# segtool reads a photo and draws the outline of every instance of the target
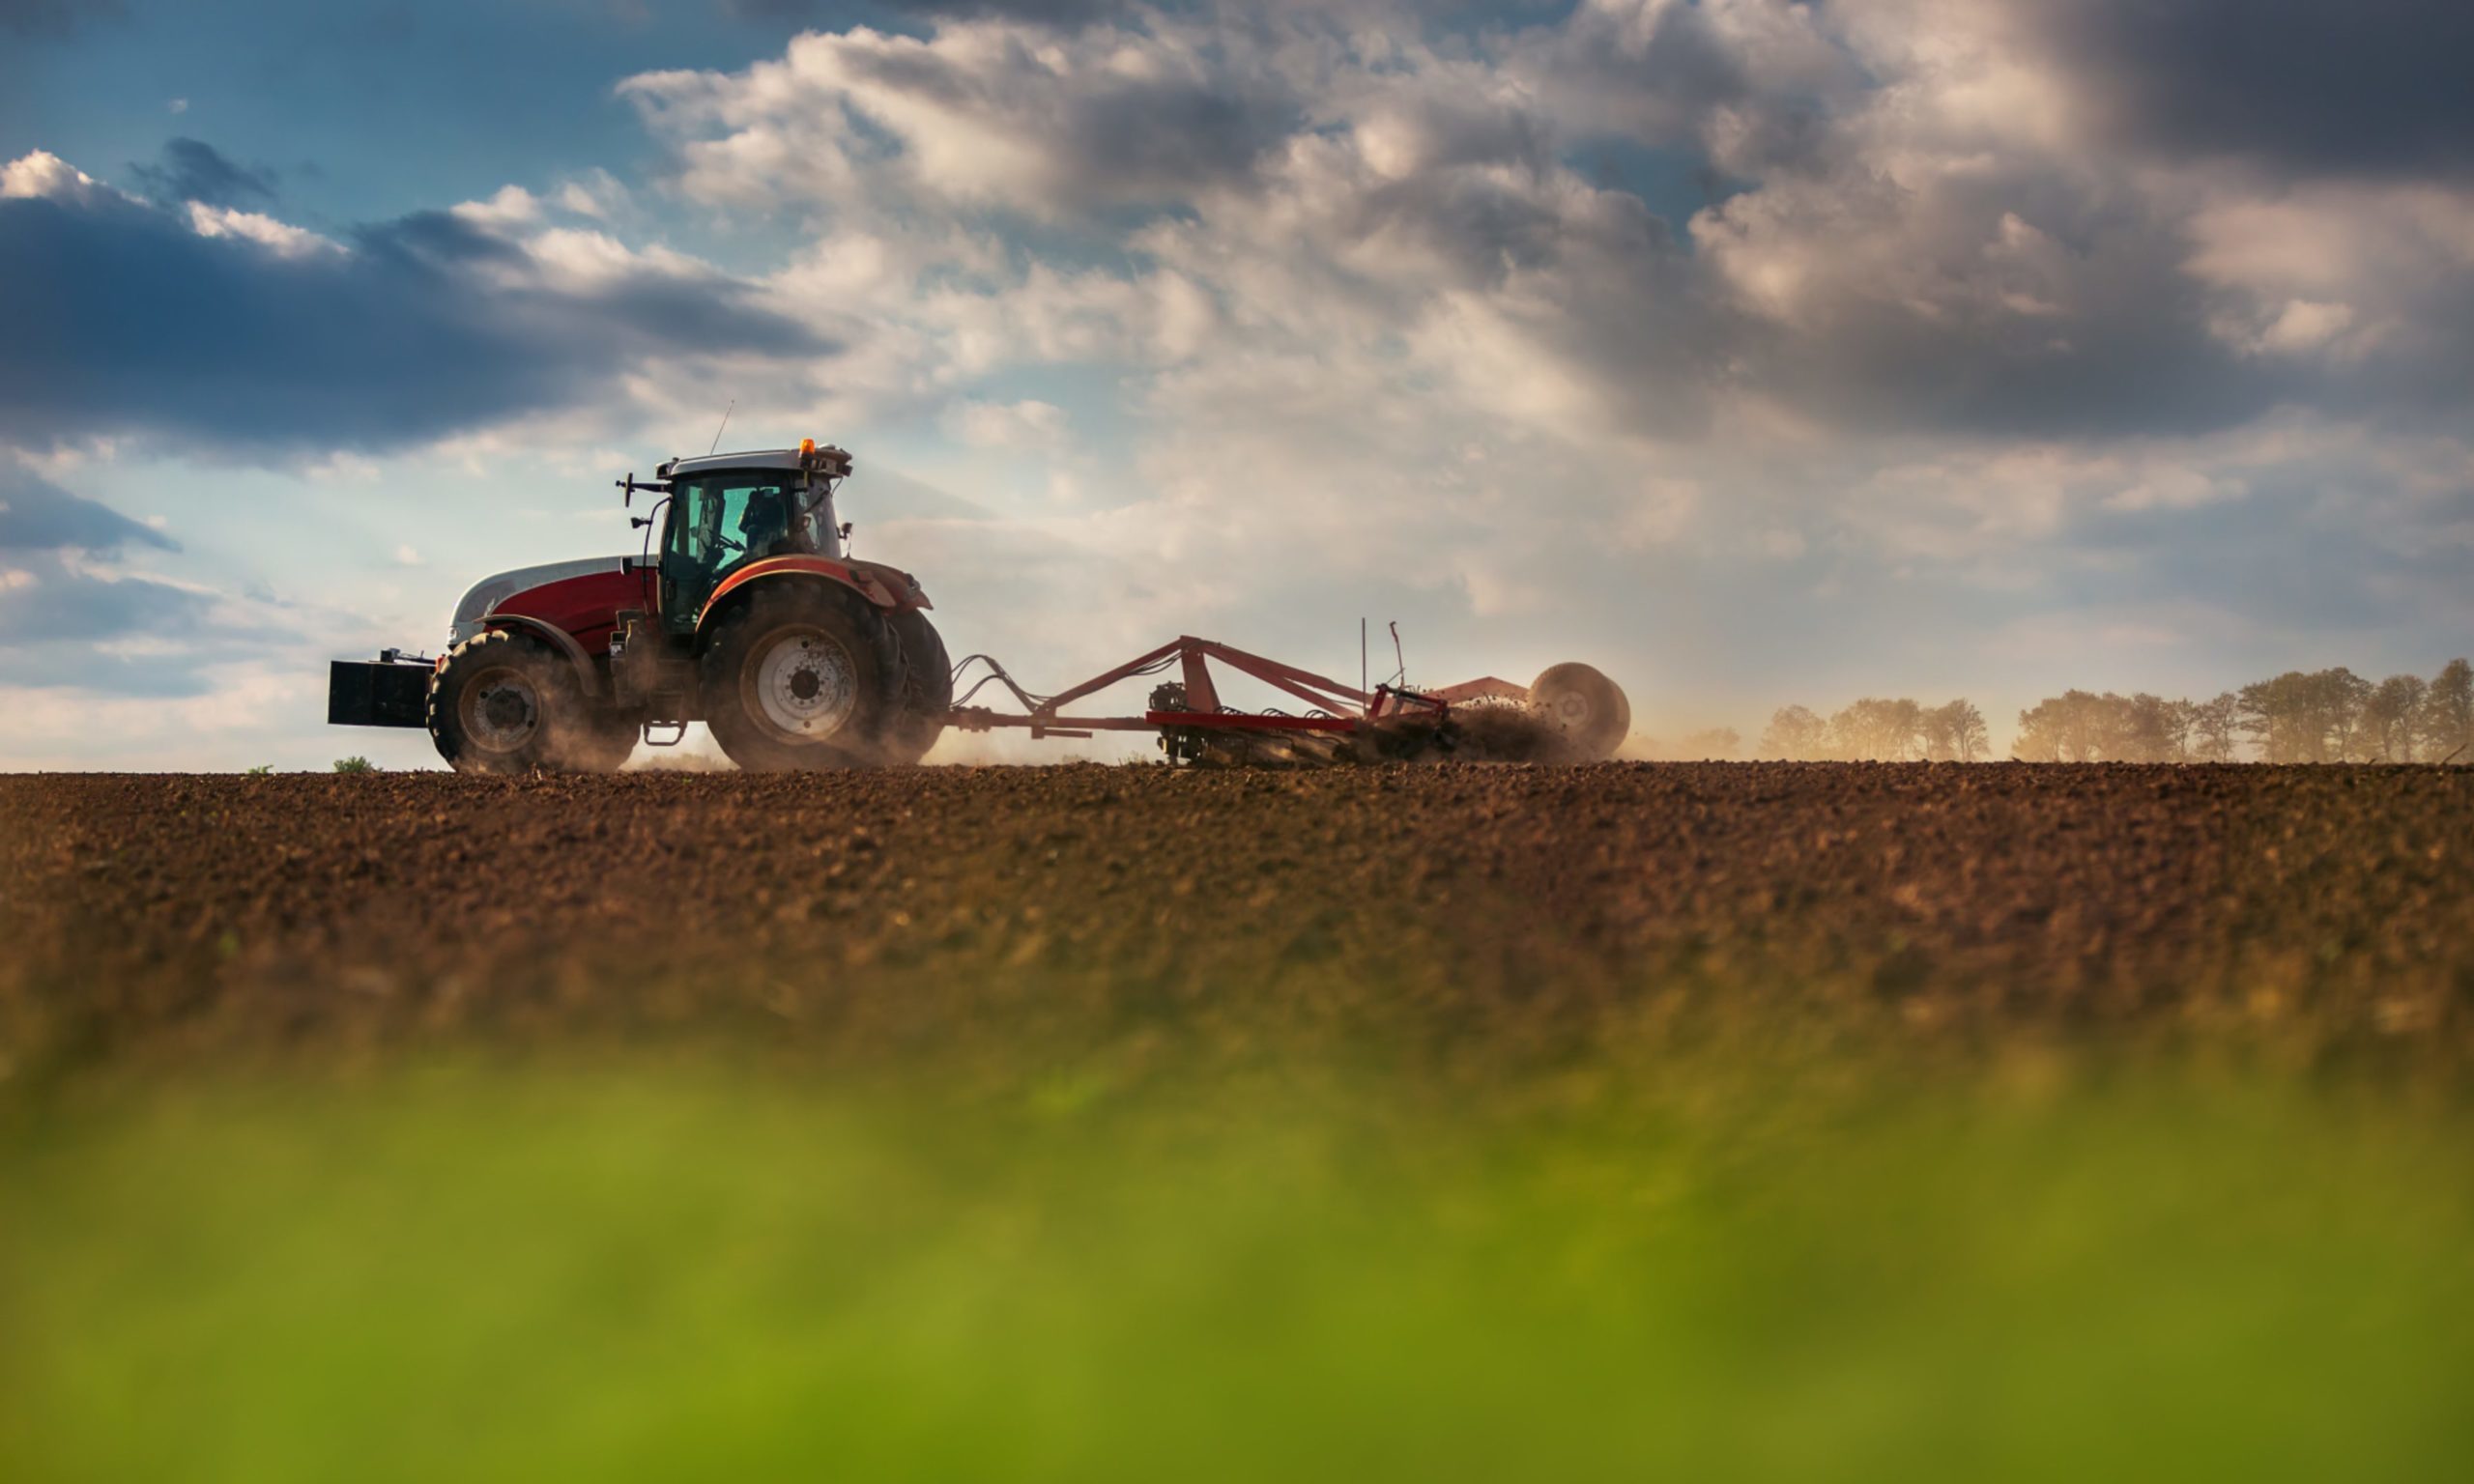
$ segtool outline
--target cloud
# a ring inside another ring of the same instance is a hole
[[[1252,48],[1198,46],[1185,24],[1155,14],[1146,25],[1096,25],[1061,32],[1015,21],[946,22],[925,40],[860,29],[797,36],[779,62],[762,62],[740,74],[676,71],[634,76],[619,90],[682,149],[684,189],[706,201],[736,206],[828,205],[846,199],[850,182],[861,177],[924,199],[1051,216],[1116,205],[1171,201],[1245,176],[1298,122],[1289,88]]]
[[[1064,26],[1081,23],[1133,10],[1132,0],[891,0],[892,9],[929,15],[970,18],[996,17]],[[723,11],[738,19],[765,24],[803,23],[826,20],[836,9],[821,0],[718,0]]]
[[[97,501],[73,495],[19,467],[0,463],[0,553],[71,549],[103,554],[133,546],[177,553],[179,545],[158,530],[125,516]]]
[[[211,598],[193,589],[144,576],[101,573],[81,563],[52,556],[37,561],[12,552],[11,579],[0,585],[0,651],[11,656],[0,667],[0,683],[47,683],[39,676],[59,677],[49,683],[89,684],[86,673],[127,672],[129,667],[108,657],[89,666],[85,645],[134,635],[189,633],[205,622],[214,608]],[[75,647],[29,656],[20,652],[66,644]]]
[[[47,156],[29,156],[0,172],[0,437],[26,448],[131,431],[275,453],[418,443],[536,413],[619,398],[636,381],[692,380],[699,369],[736,357],[819,357],[832,347],[803,324],[760,305],[752,285],[674,254],[637,254],[612,244],[589,274],[534,250],[532,238],[446,212],[419,213],[355,230],[337,244],[255,214],[193,205],[185,214],[122,198]],[[576,241],[545,234],[545,251]]]
[[[262,214],[211,206],[194,200],[186,205],[189,228],[199,236],[209,238],[229,237],[252,242],[284,258],[302,258],[324,252],[342,252],[341,243]]]
[[[0,462],[0,688],[68,686],[121,694],[164,696],[195,694],[200,685],[193,646],[202,640],[219,646],[263,637],[263,614],[244,617],[213,594],[196,586],[117,564],[114,558],[125,554],[179,553],[179,543],[98,501],[68,492],[20,466]]]
[[[949,409],[945,422],[951,434],[963,443],[973,448],[1052,450],[1062,446],[1070,436],[1067,415],[1057,406],[1036,400],[1003,403],[962,400]]]
[[[297,616],[273,600],[234,594],[134,563],[182,553],[182,547],[159,530],[42,478],[22,465],[0,462],[0,693],[64,689],[96,696],[171,698],[202,696],[212,687],[212,668],[297,650],[304,639]]]
[[[90,22],[121,18],[126,10],[120,0],[0,0],[0,33],[29,39],[64,39]]]
[[[208,207],[232,208],[248,202],[273,203],[278,194],[275,173],[264,166],[245,167],[233,162],[203,141],[180,136],[165,144],[158,162],[131,164],[130,172],[150,196],[163,203],[197,203]]]
[[[0,200],[22,199],[46,199],[91,206],[116,199],[122,195],[48,152],[37,150],[0,166]]]
[[[1800,154],[1801,124],[1860,91],[1864,75],[1819,8],[1741,0],[1688,4],[1666,0],[1583,0],[1561,25],[1532,28],[1506,50],[1501,65],[1544,109],[1578,135],[1611,134],[1653,145],[1688,144],[1712,147],[1738,169]]]
[[[2113,140],[2173,155],[2229,155],[2316,174],[2464,176],[2474,171],[2474,90],[2466,86],[2465,58],[2474,54],[2474,8],[2449,0],[2186,0],[2161,5],[2136,0],[2034,0],[2026,6],[2028,41],[2053,46]]]

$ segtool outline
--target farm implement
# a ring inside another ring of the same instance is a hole
[[[630,523],[646,533],[642,555],[515,569],[476,583],[456,607],[446,652],[434,659],[388,650],[376,661],[331,665],[330,724],[425,728],[447,763],[466,773],[615,769],[641,744],[675,745],[691,722],[704,722],[724,753],[743,768],[772,770],[915,763],[945,730],[1026,729],[1033,738],[1149,731],[1171,763],[1366,761],[1448,752],[1581,761],[1609,756],[1629,729],[1624,693],[1588,665],[1555,664],[1526,687],[1490,676],[1442,688],[1410,688],[1402,678],[1354,686],[1209,640],[1184,636],[1063,691],[1036,695],[985,653],[952,664],[918,580],[898,567],[848,557],[833,496],[853,466],[847,451],[806,442],[799,447],[671,460],[649,481],[618,480],[628,505],[642,492],[655,503]],[[1296,707],[1248,711],[1223,704],[1215,666],[1284,695]],[[1108,715],[1071,709],[1126,681],[1158,677],[1141,713]],[[1020,708],[972,703],[983,694]]]

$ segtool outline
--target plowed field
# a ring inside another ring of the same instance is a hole
[[[517,1034],[706,1023],[862,1049],[875,1038],[945,1040],[1001,1027],[1108,1033],[1132,1016],[1414,1033],[1420,1045],[1547,1047],[1612,1015],[1665,1014],[1758,995],[1808,1024],[1876,1020],[1929,1032],[2125,1024],[2144,1035],[2296,1030],[2318,1042],[2402,1037],[2453,1043],[2474,1013],[2474,780],[2464,769],[1614,764],[1576,768],[1456,765],[1277,773],[1096,766],[761,777],[727,774],[479,780],[442,775],[222,777],[51,776],[0,779],[0,928],[14,948],[0,976],[16,1045],[86,1052],[125,1043],[292,1036],[417,1037],[478,1025]]]
[[[839,1478],[936,1481],[1716,1479],[2459,1478],[2474,1367],[2473,773],[2431,769],[1456,764],[1288,773],[1080,767],[820,776],[0,778],[0,1478],[30,1481]]]

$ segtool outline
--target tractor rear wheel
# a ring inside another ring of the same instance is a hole
[[[537,639],[510,630],[490,630],[451,648],[433,679],[428,698],[426,726],[442,757],[460,773],[509,774],[539,770],[590,770],[610,750],[596,730],[590,704],[567,659]]]
[[[894,614],[889,621],[901,645],[904,664],[904,681],[900,711],[888,731],[882,753],[886,761],[897,764],[916,764],[941,735],[952,701],[952,678],[949,655],[939,634],[922,610],[907,610]]]
[[[1565,663],[1549,667],[1538,676],[1529,689],[1529,704],[1560,733],[1566,755],[1575,761],[1597,761],[1610,757],[1629,734],[1630,717],[1627,699],[1620,688],[1600,671],[1586,664]]]
[[[752,772],[855,767],[875,760],[899,705],[902,653],[890,628],[861,600],[817,585],[769,582],[714,623],[700,658],[700,683],[707,724],[722,751],[739,766]]]

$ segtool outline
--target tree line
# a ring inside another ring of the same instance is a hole
[[[2014,755],[2024,760],[2229,761],[2250,758],[2272,763],[2459,761],[2474,754],[2474,666],[2462,658],[2451,661],[2431,680],[2404,673],[2374,682],[2342,668],[2310,672],[2291,671],[2201,701],[2070,691],[2021,713]]]
[[[1802,705],[1786,706],[1773,714],[1758,744],[1762,756],[1801,760],[1923,760],[1980,761],[1990,756],[1989,733],[1978,707],[1964,698],[1932,707],[1908,699],[1886,699],[1866,697],[1826,718]]]
[[[2012,756],[2028,761],[2204,762],[2253,759],[2275,763],[2359,761],[2414,762],[2474,759],[2474,666],[2462,658],[2452,661],[2431,679],[2400,674],[2374,683],[2342,668],[2312,672],[2290,671],[2204,700],[2069,690],[2020,712]],[[1798,704],[1775,711],[1758,742],[1761,756],[1801,760],[1983,760],[1992,755],[1986,726],[1976,707],[1963,698],[1936,707],[1910,700],[1867,698],[1826,717]]]

